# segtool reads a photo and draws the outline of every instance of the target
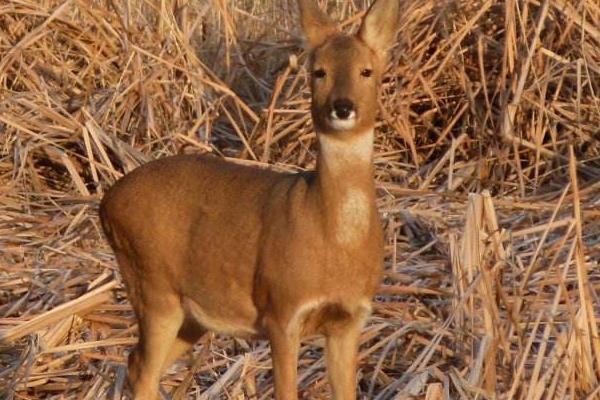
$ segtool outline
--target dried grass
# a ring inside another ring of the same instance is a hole
[[[406,1],[399,40],[384,87],[376,157],[379,204],[387,229],[386,275],[372,317],[361,338],[360,398],[379,399],[600,399],[600,340],[598,333],[600,274],[600,4],[595,0],[447,0]],[[288,54],[301,54],[294,1],[76,0],[6,0],[0,6],[0,397],[8,399],[119,399],[124,391],[126,355],[136,340],[136,325],[111,253],[98,227],[97,204],[103,192],[120,176],[148,160],[182,152],[213,152],[243,163],[294,171],[315,166],[315,142],[309,118],[304,54],[292,59]],[[195,362],[181,361],[163,378],[162,389],[174,398],[270,398],[273,392],[268,345],[208,335],[195,348]],[[327,398],[321,338],[310,338],[301,349],[299,384],[302,398]],[[365,0],[329,2],[330,9],[351,29],[356,24],[355,12],[365,8]]]

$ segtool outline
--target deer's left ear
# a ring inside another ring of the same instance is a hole
[[[386,51],[394,44],[398,29],[399,9],[401,0],[375,0],[368,11],[357,34],[357,36],[380,56],[382,60],[386,60]]]

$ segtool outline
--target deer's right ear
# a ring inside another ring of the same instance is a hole
[[[298,0],[302,27],[309,46],[311,49],[319,46],[329,37],[337,32],[337,24],[333,21],[324,13],[320,10],[315,0]]]

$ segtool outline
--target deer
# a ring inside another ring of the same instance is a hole
[[[376,0],[368,9],[356,34],[345,33],[313,0],[298,0],[301,23],[308,48],[311,97],[311,114],[318,145],[315,171],[288,173],[229,162],[212,155],[176,155],[148,162],[120,178],[104,195],[99,210],[101,224],[115,257],[139,326],[139,340],[128,361],[128,380],[134,400],[158,399],[161,374],[209,331],[244,338],[266,339],[270,341],[275,399],[297,400],[297,369],[300,340],[309,335],[325,336],[327,373],[334,400],[355,400],[360,334],[372,310],[372,302],[383,274],[384,254],[383,228],[376,205],[374,166],[374,136],[380,85],[388,58],[387,51],[395,42],[400,0]]]

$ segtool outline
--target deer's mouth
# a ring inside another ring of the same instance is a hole
[[[354,128],[357,120],[356,113],[353,109],[343,116],[341,116],[339,112],[333,111],[330,114],[328,120],[330,126],[335,130],[349,130]]]

